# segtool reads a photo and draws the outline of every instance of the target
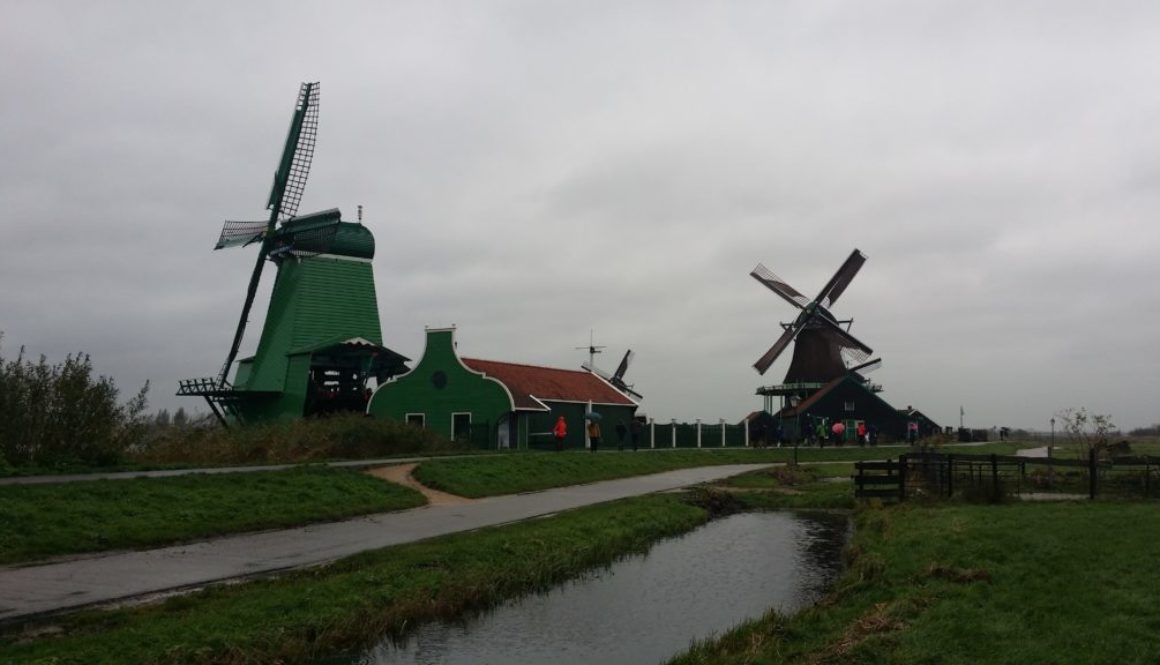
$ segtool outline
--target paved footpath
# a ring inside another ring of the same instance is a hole
[[[252,533],[151,550],[110,553],[58,563],[0,568],[0,622],[149,594],[202,585],[223,580],[324,563],[359,552],[546,515],[588,505],[689,486],[771,466],[771,463],[702,467],[515,495],[487,498],[460,505],[426,507],[292,529]]]

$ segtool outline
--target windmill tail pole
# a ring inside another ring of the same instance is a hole
[[[246,297],[241,315],[230,350],[224,363],[218,378],[218,383],[222,388],[226,387],[230,369],[235,359],[247,325],[248,317],[254,301],[261,274],[268,251],[268,238],[263,243],[256,262],[248,288]]]

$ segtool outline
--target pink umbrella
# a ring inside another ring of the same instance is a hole
[[[845,425],[840,422],[836,422],[832,427],[832,432],[839,435],[843,433],[845,429]]]

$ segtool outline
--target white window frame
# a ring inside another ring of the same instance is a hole
[[[419,428],[426,429],[426,414],[423,412],[415,412],[413,413],[405,413],[404,422],[409,425],[418,425]],[[412,417],[417,417],[419,420],[418,424],[412,421]]]
[[[466,415],[468,418],[468,433],[470,437],[470,427],[473,422],[472,412],[451,412],[451,437],[453,441],[456,435],[455,424],[456,416]]]
[[[851,401],[844,401],[844,411],[847,412],[851,412],[851,413],[855,411],[855,402],[851,400]]]

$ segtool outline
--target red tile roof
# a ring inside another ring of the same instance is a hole
[[[543,410],[543,405],[536,400],[564,401],[631,406],[636,403],[603,380],[590,372],[467,358],[461,358],[462,362],[470,369],[481,372],[504,383],[512,394],[517,409]]]

